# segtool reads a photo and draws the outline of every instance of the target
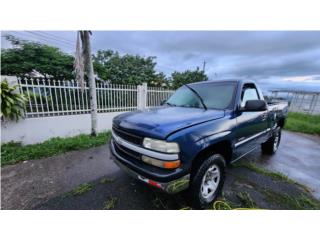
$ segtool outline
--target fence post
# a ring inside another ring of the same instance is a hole
[[[137,106],[138,110],[142,110],[146,109],[147,103],[147,83],[143,83],[142,85],[138,85],[137,88]]]

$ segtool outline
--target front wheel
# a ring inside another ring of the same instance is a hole
[[[192,202],[192,206],[196,209],[203,209],[208,208],[212,204],[219,194],[222,188],[224,182],[225,174],[224,172],[225,168],[225,161],[222,155],[218,154],[214,154],[214,155],[204,160],[202,164],[196,169],[189,191],[191,198]]]
[[[274,154],[277,150],[279,146],[281,138],[281,128],[277,129],[272,137],[266,142],[262,144],[261,145],[262,152],[265,154],[270,154],[268,155]]]

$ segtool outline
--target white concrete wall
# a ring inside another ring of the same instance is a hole
[[[6,143],[11,141],[18,142],[22,142],[22,144],[28,144],[39,143],[54,137],[68,137],[78,135],[83,133],[86,134],[90,134],[91,126],[90,114],[80,114],[78,115],[71,115],[51,117],[31,118],[25,119],[21,119],[17,122],[13,121],[1,123],[1,143]],[[98,113],[98,132],[106,130],[110,130],[112,126],[112,118],[123,112],[112,112],[108,113]]]

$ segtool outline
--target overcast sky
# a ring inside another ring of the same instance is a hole
[[[264,31],[170,31],[94,31],[92,37],[92,47],[94,52],[100,49],[110,49],[115,50],[122,54],[138,54],[144,56],[156,56],[157,70],[163,72],[169,76],[174,70],[181,71],[195,69],[199,66],[202,70],[204,60],[206,62],[205,71],[211,80],[230,78],[242,78],[254,80],[261,84],[264,89],[279,88],[300,88],[320,91],[320,31],[308,32]],[[59,47],[64,51],[73,54],[76,37],[76,31],[48,31],[44,32],[36,31],[8,31],[1,34],[11,34],[21,38],[37,41]],[[11,45],[1,37],[2,48],[7,48]]]

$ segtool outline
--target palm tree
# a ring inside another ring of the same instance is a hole
[[[75,58],[74,67],[76,75],[76,79],[79,83],[82,89],[84,88],[84,76],[85,74],[89,82],[90,99],[91,115],[91,135],[96,137],[97,131],[97,108],[96,87],[92,59],[90,39],[91,31],[78,31]],[[81,38],[81,44],[79,43]]]

